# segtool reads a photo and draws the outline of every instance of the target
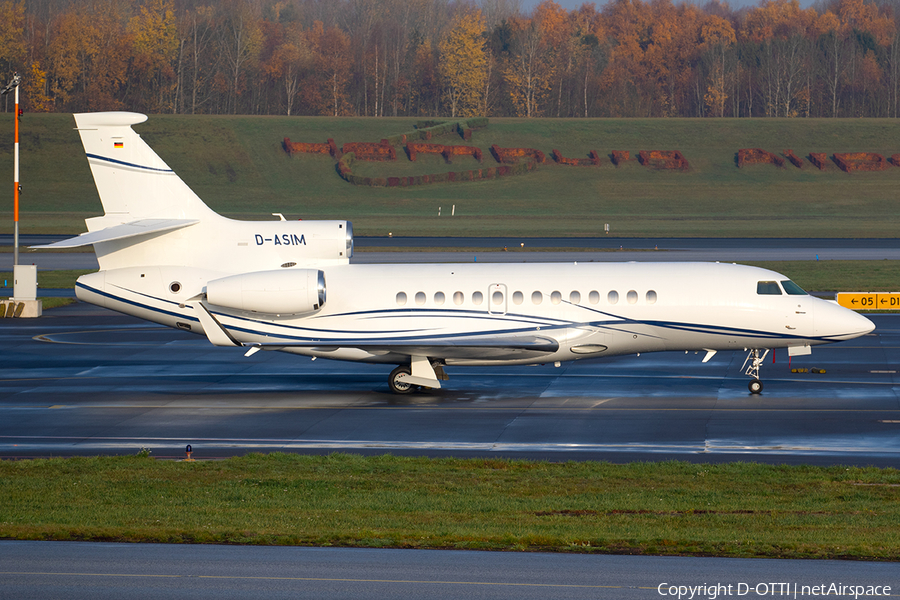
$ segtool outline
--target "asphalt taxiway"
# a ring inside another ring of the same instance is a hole
[[[261,547],[0,541],[0,597],[20,600],[54,598],[85,600],[157,598],[300,600],[330,598],[353,600],[408,598],[451,599],[544,600],[549,598],[637,600],[689,598],[692,588],[696,599],[818,598],[830,589],[864,590],[859,598],[896,597],[900,586],[900,570],[895,563],[630,556],[369,549]],[[852,592],[827,594],[833,598],[854,598]]]
[[[453,368],[443,388],[399,397],[388,392],[387,375],[391,367],[310,359],[276,352],[261,352],[245,358],[241,349],[215,348],[203,337],[162,327],[84,304],[49,310],[40,320],[0,319],[0,456],[16,457],[134,453],[145,447],[158,457],[181,457],[186,444],[193,445],[195,458],[213,458],[256,451],[393,453],[439,456],[509,456],[555,460],[600,459],[616,461],[680,459],[707,462],[746,460],[783,463],[900,465],[900,315],[870,315],[877,327],[872,333],[856,340],[814,348],[813,355],[789,359],[783,350],[770,355],[761,373],[766,387],[761,396],[750,395],[741,369],[745,353],[721,352],[704,365],[697,353],[660,353],[533,367]]]

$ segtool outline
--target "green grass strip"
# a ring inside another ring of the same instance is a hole
[[[510,460],[405,458],[392,456],[253,454],[221,461],[179,462],[153,460],[144,456],[32,460],[0,463],[0,537],[14,539],[87,540],[506,550],[889,560],[900,557],[900,473],[895,469],[843,467],[774,466],[749,463],[701,465],[678,462],[615,464],[591,462],[554,463]]]

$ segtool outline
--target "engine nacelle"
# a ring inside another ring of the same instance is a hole
[[[209,281],[206,287],[207,301],[212,304],[223,307],[246,311],[279,315],[309,313],[320,309],[326,301],[326,289],[324,272],[316,269],[288,269],[277,271],[260,271],[231,276]]]

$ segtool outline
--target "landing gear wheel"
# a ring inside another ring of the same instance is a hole
[[[758,379],[752,379],[748,385],[749,391],[753,394],[760,394],[763,388],[762,382]]]
[[[409,367],[400,365],[389,374],[389,386],[392,392],[399,394],[404,394],[412,392],[415,386],[403,380],[412,373]]]

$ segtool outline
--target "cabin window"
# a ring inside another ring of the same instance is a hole
[[[591,291],[589,294],[589,302],[592,304],[598,304],[600,300],[600,297],[599,292],[595,291]]]
[[[420,306],[424,305],[426,300],[426,296],[424,292],[418,292],[415,296],[415,303]]]
[[[402,306],[406,305],[407,301],[407,296],[405,292],[399,292],[396,296],[396,302],[398,306]]]
[[[543,294],[539,291],[534,291],[532,294],[532,300],[533,304],[538,305],[542,304]]]
[[[472,300],[475,305],[481,305],[483,301],[484,298],[482,292],[478,291],[475,291],[472,296]]]
[[[557,305],[561,303],[562,297],[561,293],[558,291],[553,291],[551,294],[551,300],[552,304]]]
[[[617,304],[617,303],[619,299],[619,295],[617,291],[613,290],[608,293],[608,303],[612,305]]]
[[[512,297],[513,301],[513,303],[517,305],[521,305],[522,304],[524,300],[524,296],[522,292],[521,291],[518,291],[514,292]]]
[[[634,290],[629,290],[631,291],[627,292],[626,298],[628,303],[631,304],[636,304],[636,303],[638,299],[638,295],[636,291]]]
[[[757,285],[757,294],[762,295],[782,295],[781,289],[776,281],[759,281]]]
[[[444,293],[440,291],[435,293],[434,297],[434,301],[435,305],[440,306],[444,305],[445,299],[445,295]]]
[[[808,295],[806,291],[802,289],[799,285],[790,280],[786,280],[781,282],[781,284],[785,291],[789,295]]]
[[[570,303],[575,304],[579,304],[581,300],[581,296],[580,292],[576,291],[572,291],[570,294],[569,299]]]
[[[646,300],[647,304],[655,304],[657,301],[657,293],[653,290],[651,290],[646,293]]]
[[[460,291],[456,291],[453,296],[453,300],[455,305],[462,305],[464,301],[464,294]]]
[[[504,295],[502,291],[494,291],[492,294],[492,301],[493,305],[498,306],[502,304]]]

